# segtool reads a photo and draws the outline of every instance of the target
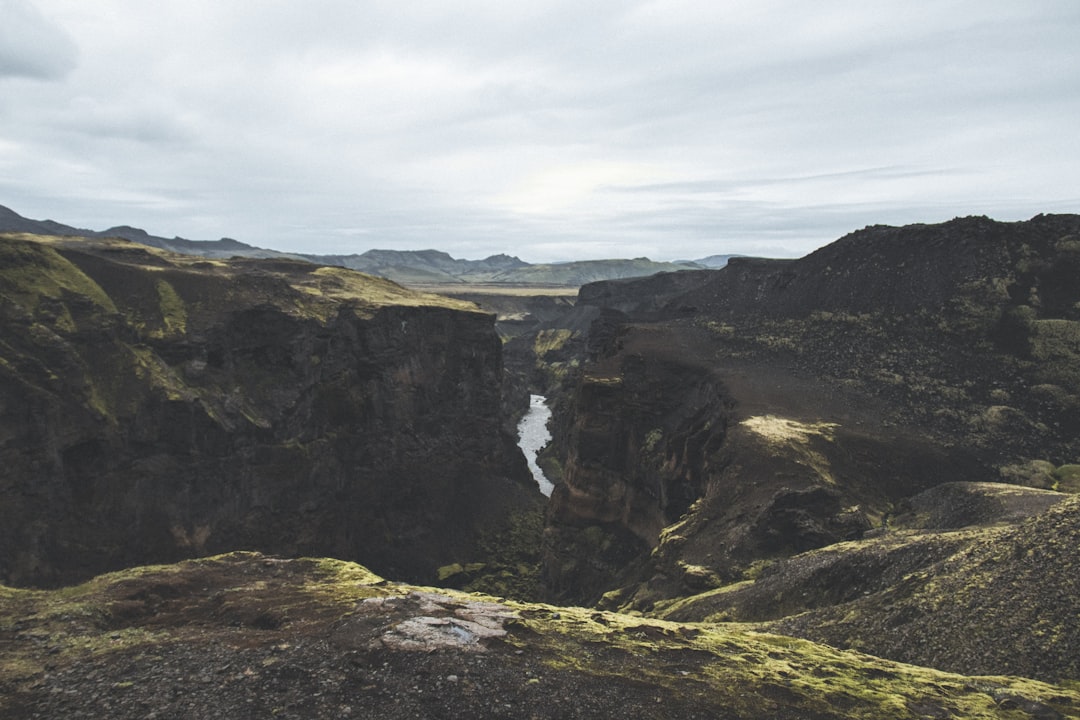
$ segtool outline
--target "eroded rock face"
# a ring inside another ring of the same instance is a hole
[[[429,581],[436,567],[472,554],[479,532],[540,501],[520,453],[500,424],[500,344],[490,317],[467,304],[410,293],[391,283],[342,270],[289,261],[195,261],[126,243],[44,242],[12,237],[1,241],[0,460],[5,468],[0,489],[0,583],[51,584],[75,580],[103,570],[241,548],[286,554],[320,554],[360,560],[389,575]]]
[[[659,331],[610,338],[611,344],[619,349],[590,365],[575,394],[573,419],[564,441],[569,448],[562,484],[556,485],[549,504],[545,551],[546,574],[551,590],[582,601],[605,591],[631,560],[656,546],[662,529],[676,521],[702,493],[716,451],[726,436],[729,399],[717,376],[678,345],[681,339]]]

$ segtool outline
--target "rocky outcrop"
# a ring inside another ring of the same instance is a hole
[[[501,349],[491,316],[466,303],[409,292],[385,280],[297,261],[210,261],[178,256],[121,241],[65,240],[7,236],[0,241],[0,460],[0,580],[10,584],[55,584],[79,579],[104,570],[242,548],[293,555],[320,554],[363,561],[389,575],[431,582],[437,567],[459,560],[474,560],[479,536],[541,501],[521,455],[500,421]]]
[[[967,556],[975,546],[998,542],[1011,534],[1007,526],[1039,515],[1071,497],[1067,494],[995,483],[943,483],[902,503],[905,511],[859,541],[840,543],[770,562],[760,562],[745,581],[664,603],[657,615],[679,621],[788,622],[784,618],[827,608],[838,610],[850,603],[861,604],[871,596],[887,593],[908,582],[914,573],[930,579],[934,567],[949,558]],[[983,618],[974,616],[964,624],[980,624]],[[1063,557],[1066,568],[1074,562]],[[1044,610],[1051,613],[1060,611],[1055,607]]]

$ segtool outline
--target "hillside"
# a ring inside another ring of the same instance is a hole
[[[283,560],[245,552],[167,566],[144,568],[105,576],[62,592],[0,590],[0,711],[9,720],[40,717],[210,717],[551,718],[818,718],[1025,718],[1076,717],[1080,709],[1077,689],[1013,677],[967,677],[897,663],[731,625],[679,624],[582,609],[502,601],[489,597],[389,583],[359,566],[328,560]]]
[[[0,233],[25,233],[59,237],[112,238],[122,239],[173,252],[222,259],[236,256],[266,258],[286,257],[299,258],[288,254],[251,246],[229,238],[213,241],[195,241],[177,237],[170,239],[152,235],[141,229],[123,225],[100,231],[77,228],[50,220],[39,221],[25,218],[8,208],[0,205]]]

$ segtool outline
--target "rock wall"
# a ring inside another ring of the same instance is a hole
[[[558,596],[577,601],[594,600],[612,585],[628,565],[657,546],[662,529],[678,520],[703,493],[715,454],[726,436],[731,401],[720,379],[691,353],[682,354],[680,344],[687,340],[661,331],[622,332],[617,315],[606,314],[593,324],[594,361],[587,366],[572,397],[568,425],[563,428],[557,445],[567,448],[562,483],[556,485],[549,504],[543,557],[549,588]]]
[[[196,261],[120,242],[41,241],[10,237],[0,241],[0,338],[0,583],[46,585],[69,582],[114,568],[239,549],[294,555],[319,554],[361,561],[389,576],[431,582],[437,567],[463,558],[474,559],[478,538],[512,514],[541,502],[520,452],[500,423],[501,350],[491,317],[464,303],[410,293],[391,283],[347,271],[288,261]]]

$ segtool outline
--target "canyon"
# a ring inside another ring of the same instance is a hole
[[[3,336],[0,369],[0,460],[4,462],[0,573],[0,680],[12,718],[69,709],[64,691],[106,676],[115,686],[94,701],[99,712],[134,718],[153,707],[155,686],[193,687],[198,656],[210,655],[217,676],[198,685],[225,708],[255,707],[287,717],[340,716],[344,707],[377,709],[388,717],[450,716],[464,708],[488,716],[613,717],[626,708],[647,717],[1070,717],[1078,714],[1080,481],[1080,215],[1043,215],[1011,224],[973,216],[935,225],[865,227],[797,261],[729,257],[726,267],[589,283],[574,297],[543,292],[417,291],[353,271],[285,258],[196,258],[116,239],[9,234],[0,238]],[[515,443],[514,430],[535,395],[551,406],[550,437],[536,461],[555,486],[546,500]],[[158,650],[167,633],[179,641],[174,652]]]

